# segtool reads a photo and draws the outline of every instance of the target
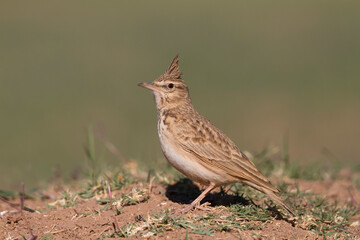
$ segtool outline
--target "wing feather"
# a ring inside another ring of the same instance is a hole
[[[173,128],[176,135],[182,139],[182,141],[176,141],[176,144],[182,147],[185,151],[193,153],[205,167],[209,168],[209,164],[212,168],[221,169],[233,177],[245,182],[250,181],[259,186],[275,192],[279,191],[270,182],[242,152],[237,147],[223,132],[210,123],[207,119],[204,118],[199,121],[194,121],[190,123],[194,127],[183,129],[184,124],[177,124],[177,126]],[[205,123],[208,126],[204,126],[204,121]]]

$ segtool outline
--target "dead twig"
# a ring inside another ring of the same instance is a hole
[[[105,140],[104,141],[105,147],[114,155],[119,158],[122,162],[126,162],[129,160],[115,147],[116,146],[109,141]]]
[[[115,215],[113,216],[114,220],[113,224],[115,231],[116,232],[120,231],[120,229],[118,223],[118,222]]]
[[[20,204],[20,211],[22,212],[24,208],[25,194],[25,187],[23,181],[21,184],[21,189]]]
[[[4,198],[0,196],[0,200],[4,202],[10,206],[10,207],[14,208],[17,212],[21,212],[20,207],[19,209],[18,204],[14,204],[10,202]],[[23,209],[24,210],[30,212],[34,212],[36,211],[28,207],[24,206]]]
[[[37,238],[38,237],[34,235],[30,226],[30,225],[26,216],[24,216],[23,211],[25,209],[24,205],[25,199],[25,185],[22,181],[21,185],[21,189],[20,202],[20,211],[21,215],[23,215],[25,221],[28,229],[30,233],[30,236],[26,239],[31,240],[36,240]]]
[[[106,183],[108,191],[108,194],[110,206],[111,211],[113,209],[112,198],[111,188],[107,180]]]
[[[123,162],[123,163],[128,162],[128,160],[118,149],[115,145],[108,140],[106,138],[105,130],[104,126],[102,122],[99,122],[98,124],[97,131],[95,131],[96,136],[103,142],[105,146],[109,151]]]
[[[59,230],[50,232],[50,234],[55,234],[60,233],[66,231],[65,229],[63,229]]]
[[[20,210],[17,205],[18,204],[14,204],[10,202],[4,198],[0,196],[0,200],[6,203],[7,204],[11,207],[15,209],[19,212],[20,212]]]
[[[152,176],[149,182],[149,188],[148,193],[149,191],[149,196],[150,196],[152,189],[153,182],[155,179],[154,175],[153,178]]]
[[[351,200],[354,205],[357,209],[359,212],[360,210],[360,206],[355,199],[352,194],[350,190],[350,188],[347,189]]]
[[[107,180],[106,183],[108,192],[110,207],[111,210],[113,210],[112,198],[112,194],[110,185]],[[116,215],[113,216],[114,222],[113,220],[113,225],[115,232],[120,231],[119,225],[117,219],[116,220]]]
[[[106,227],[108,228],[104,228],[106,229],[104,230],[97,235],[98,238],[100,238],[103,233],[111,229],[111,227]]]

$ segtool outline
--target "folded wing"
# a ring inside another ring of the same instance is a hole
[[[195,121],[190,124],[194,127],[190,128],[183,128],[184,124],[179,124],[174,129],[174,134],[178,136],[181,140],[177,141],[176,144],[182,147],[186,151],[195,155],[205,167],[209,165],[216,169],[220,169],[224,171],[228,174],[242,182],[246,183],[251,182],[253,187],[258,186],[258,189],[266,189],[276,193],[279,190],[271,184],[271,183],[241,151],[237,147],[222,131],[217,128],[206,119],[202,117],[202,121]]]

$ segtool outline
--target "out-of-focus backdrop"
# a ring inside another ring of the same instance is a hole
[[[166,1],[1,1],[0,6],[0,188],[9,188],[24,180],[30,187],[50,178],[61,169],[63,176],[69,176],[74,169],[84,170],[86,163],[84,150],[87,140],[87,126],[100,124],[104,127],[106,136],[126,157],[138,160],[142,168],[167,166],[157,139],[155,105],[151,93],[137,86],[138,82],[151,81],[164,72],[176,54],[180,53],[180,66],[190,90],[195,107],[232,138],[241,149],[256,153],[269,146],[280,146],[286,135],[288,139],[290,156],[305,163],[311,161],[325,161],[329,158],[337,159],[344,166],[359,166],[360,140],[360,1],[255,1],[190,1],[178,3]],[[121,164],[110,154],[102,150],[98,153],[106,166],[115,166]]]

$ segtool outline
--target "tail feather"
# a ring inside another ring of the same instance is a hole
[[[279,197],[275,194],[278,192],[279,192],[275,187],[271,188],[270,188],[266,185],[260,186],[250,181],[244,181],[242,182],[254,188],[255,189],[268,195],[269,198],[279,205],[291,215],[294,217],[296,217],[296,216],[289,206]],[[276,192],[272,189],[276,189],[277,190]]]
[[[296,217],[296,215],[294,213],[286,203],[281,199],[273,192],[267,189],[263,189],[263,192],[267,194],[269,198],[275,202],[279,205],[290,214],[294,217]]]

